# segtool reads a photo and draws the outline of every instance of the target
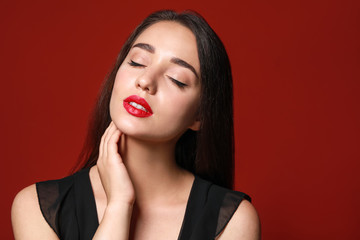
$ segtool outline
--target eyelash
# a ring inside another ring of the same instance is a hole
[[[187,85],[169,76],[166,76],[181,89],[185,88]],[[144,65],[138,63],[133,61],[134,60],[130,60],[130,62],[128,62],[129,65],[135,67],[144,67]]]
[[[144,67],[144,65],[138,63],[133,61],[134,60],[129,60],[131,61],[127,63],[131,66],[138,67]]]
[[[169,76],[167,77],[173,82],[181,89],[185,88],[187,85]]]

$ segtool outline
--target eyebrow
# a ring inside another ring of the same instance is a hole
[[[199,78],[198,75],[195,70],[193,66],[181,59],[174,57],[170,60],[173,63],[186,68],[190,70],[194,73],[197,78]]]
[[[155,53],[155,49],[152,45],[143,43],[138,43],[134,45],[133,48],[137,47],[145,50],[151,53]]]
[[[175,57],[174,57],[169,61],[180,66],[186,68],[190,70],[194,73],[197,78],[199,78],[199,77],[194,67],[185,61],[179,58]],[[149,44],[143,43],[138,43],[134,45],[133,48],[137,47],[147,51],[153,54],[154,52],[155,54],[155,47]]]

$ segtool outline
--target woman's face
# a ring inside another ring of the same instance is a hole
[[[176,140],[188,129],[198,130],[200,124],[196,116],[200,98],[200,67],[195,36],[189,29],[175,22],[163,21],[152,25],[139,35],[117,73],[110,102],[110,115],[116,126],[126,135],[144,140],[155,141],[169,141]]]

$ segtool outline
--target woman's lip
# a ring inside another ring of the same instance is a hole
[[[124,106],[127,111],[131,114],[140,117],[146,117],[152,115],[152,113],[153,113],[151,108],[145,99],[140,97],[136,95],[132,95],[124,99]],[[146,112],[133,106],[128,103],[133,102],[140,105],[146,109]]]

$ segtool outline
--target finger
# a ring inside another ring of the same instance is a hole
[[[107,143],[109,144],[116,143],[120,140],[119,139],[118,137],[117,139],[115,138],[114,140],[113,135],[114,134],[116,133],[117,136],[120,132],[119,138],[120,136],[121,134],[120,128],[119,130],[115,124],[114,122],[111,128],[108,133],[108,139]]]
[[[108,143],[108,155],[115,155],[120,156],[120,160],[121,158],[121,157],[118,151],[118,147],[117,143],[119,140],[122,133],[121,134],[120,130],[116,129],[113,133]]]
[[[121,133],[119,129],[117,128],[115,124],[113,124],[113,125],[109,131],[107,135],[107,139],[106,144],[107,154],[109,154],[109,147],[113,145],[117,145],[118,139],[119,141],[120,133]],[[114,153],[114,151],[111,152]]]
[[[119,129],[114,129],[114,130],[111,135],[108,142],[108,150],[109,148],[109,147],[115,145],[117,146],[117,144],[119,140],[122,133],[121,132]]]
[[[99,150],[99,158],[103,156],[103,147],[104,143],[103,145],[104,141],[104,136],[103,134],[100,141]]]
[[[104,155],[104,144],[105,138],[108,128],[104,131],[104,132],[102,136],[101,137],[99,148],[99,158],[103,157]]]
[[[102,137],[102,149],[101,147],[103,155],[105,158],[107,155],[107,144],[109,132],[111,131],[111,128],[113,124],[112,120],[109,125],[105,131]]]
[[[111,138],[111,134],[112,136],[114,129],[115,131],[114,127],[115,129],[113,122],[111,122],[108,128],[104,137],[104,146],[103,151],[104,149],[104,153],[107,157],[107,151],[109,139]]]

